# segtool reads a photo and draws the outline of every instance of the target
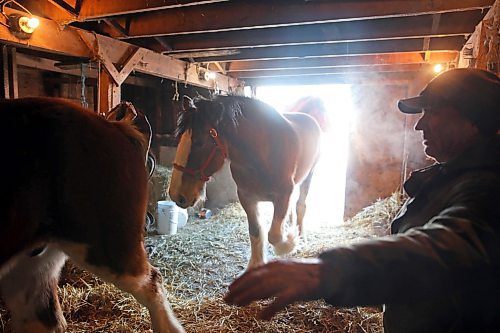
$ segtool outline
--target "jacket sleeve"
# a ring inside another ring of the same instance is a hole
[[[404,303],[432,298],[476,285],[482,281],[500,278],[500,217],[499,184],[498,175],[490,175],[480,179],[474,179],[453,189],[441,212],[420,227],[411,229],[404,233],[355,244],[351,246],[334,248],[320,255],[322,262],[321,284],[327,302],[337,306],[376,305],[387,303]]]

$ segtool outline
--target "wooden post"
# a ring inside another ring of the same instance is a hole
[[[18,79],[17,70],[16,49],[17,48],[5,45],[1,45],[1,56],[2,69],[0,74],[0,78],[3,84],[3,88],[0,94],[0,97],[7,98],[18,98]]]
[[[99,62],[98,74],[97,95],[97,105],[96,109],[99,114],[106,115],[112,108],[120,103],[121,99],[121,89],[120,85],[116,84],[112,77],[103,64]]]

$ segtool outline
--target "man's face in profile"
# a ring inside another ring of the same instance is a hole
[[[479,133],[477,128],[470,120],[465,117],[455,108],[451,106],[440,106],[424,109],[422,116],[414,127],[422,132],[425,154],[439,162],[446,162],[460,154],[469,144],[475,140]]]

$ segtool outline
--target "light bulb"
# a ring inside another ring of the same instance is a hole
[[[440,73],[443,69],[443,68],[442,64],[438,64],[434,65],[433,69],[435,73]]]
[[[19,26],[22,31],[29,34],[33,33],[37,27],[38,27],[40,22],[37,18],[33,17],[30,18],[25,16],[21,16],[20,18],[19,16]]]

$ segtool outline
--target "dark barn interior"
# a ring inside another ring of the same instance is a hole
[[[350,84],[356,121],[349,132],[344,212],[345,223],[357,215],[364,231],[354,231],[353,240],[377,236],[373,228],[365,228],[367,207],[384,199],[392,205],[410,171],[430,164],[422,152],[419,134],[412,129],[417,117],[397,112],[397,100],[417,94],[435,74],[434,67],[439,64],[443,69],[472,67],[500,73],[500,0],[419,1],[369,0],[279,0],[257,1],[223,0],[1,0],[0,30],[2,98],[43,96],[62,97],[104,114],[122,101],[130,101],[149,118],[153,129],[152,150],[162,171],[170,168],[177,143],[173,135],[183,96],[245,95],[253,97],[258,86]],[[364,310],[361,320],[350,313],[330,331],[326,326],[324,313],[332,314],[323,304],[310,308],[294,308],[291,313],[314,312],[319,326],[259,326],[249,319],[254,324],[226,331],[219,327],[224,321],[214,321],[214,317],[225,317],[229,323],[235,315],[224,309],[217,314],[213,304],[192,305],[197,293],[217,297],[243,267],[245,253],[236,256],[243,264],[236,264],[214,285],[183,285],[174,279],[184,275],[196,276],[198,281],[215,278],[186,268],[191,264],[183,262],[176,269],[161,269],[175,297],[170,302],[190,332],[237,332],[242,330],[269,332],[381,332],[379,309]],[[223,235],[210,234],[204,220],[199,226],[209,239],[180,236],[170,242],[160,237],[161,246],[149,238],[153,263],[166,266],[177,259],[158,255],[155,250],[162,246],[171,251],[195,257],[207,246],[225,247]],[[216,221],[235,218],[238,229],[241,219],[234,214],[234,185],[225,170],[207,189],[207,201],[222,212]],[[69,332],[150,332],[143,310],[140,320],[143,324],[132,327],[125,318],[116,326],[103,326],[102,319],[96,319],[100,326],[73,327]],[[18,30],[10,18],[14,15],[36,16],[40,25],[31,34]],[[70,277],[83,272],[71,267],[65,273],[66,280],[73,282],[72,288],[103,285],[88,277]],[[168,176],[155,175],[159,181],[151,186],[151,206],[165,197],[165,180]],[[300,254],[305,257],[327,246],[313,241],[311,249]],[[7,333],[8,313],[2,309],[0,328]],[[391,206],[385,216],[377,219],[390,219],[398,208]],[[336,237],[323,230],[321,239]],[[75,310],[75,321],[86,317]],[[116,306],[107,313],[112,315],[121,308]],[[254,316],[251,310],[242,316]],[[288,324],[289,317],[279,319]],[[210,269],[218,271],[216,263]]]

